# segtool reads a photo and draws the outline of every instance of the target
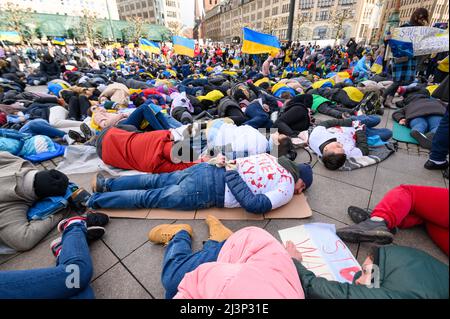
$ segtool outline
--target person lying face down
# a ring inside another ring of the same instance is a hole
[[[294,194],[299,194],[310,187],[313,181],[312,168],[308,165],[295,163],[285,157],[278,159],[268,154],[261,154],[228,162],[222,154],[213,160],[215,165],[201,163],[184,170],[167,174],[153,174],[105,179],[100,173],[93,179],[93,189],[94,193],[87,202],[87,206],[93,208],[120,208],[124,209],[155,208],[186,210],[206,209],[211,207],[226,208],[242,207],[250,213],[263,214],[287,204],[292,198]]]
[[[58,214],[53,215],[43,220],[38,220],[28,221],[27,215],[28,209],[32,206],[35,201],[48,197],[55,196],[63,196],[66,192],[69,182],[67,176],[60,172],[55,170],[45,171],[38,171],[31,163],[13,155],[7,152],[0,152],[0,182],[2,186],[2,190],[0,193],[0,250],[6,247],[15,251],[24,251],[29,250],[39,243],[62,218],[62,215]]]

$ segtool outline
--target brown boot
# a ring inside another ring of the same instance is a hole
[[[210,235],[209,240],[217,241],[218,242],[222,242],[229,238],[233,233],[231,230],[226,227],[215,217],[211,215],[208,215],[205,221],[206,223],[209,227],[209,233]]]
[[[192,226],[185,224],[174,224],[176,225],[168,224],[163,224],[153,228],[148,235],[149,240],[154,243],[167,245],[174,236],[179,232],[183,230],[187,231],[192,238],[193,234]]]

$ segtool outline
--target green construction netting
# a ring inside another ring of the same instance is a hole
[[[42,36],[57,37],[70,37],[70,33],[74,33],[76,37],[81,24],[82,18],[80,17],[60,15],[42,14],[33,13],[30,17],[26,24],[29,28],[34,30],[38,29]],[[126,30],[133,28],[132,24],[126,21],[118,20],[97,19],[94,28],[96,32],[101,33],[103,38],[113,40],[123,40],[123,35],[126,34]],[[144,27],[143,32],[148,39],[154,41],[163,41],[168,39],[171,35],[170,31],[165,26],[145,24]],[[2,28],[2,15],[0,12],[0,31]],[[127,40],[125,36],[125,43]]]

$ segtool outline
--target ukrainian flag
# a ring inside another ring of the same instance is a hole
[[[8,41],[12,43],[20,43],[21,41],[21,37],[18,32],[12,31],[0,31],[0,41]]]
[[[194,58],[195,41],[187,38],[177,36],[173,36],[173,48],[175,53],[179,55],[185,55]]]
[[[59,37],[55,37],[52,42],[53,44],[58,45],[64,46],[66,45],[65,38]]]
[[[262,33],[246,28],[243,28],[244,35],[242,51],[243,53],[252,54],[258,54],[269,53],[274,56],[279,53],[280,49],[280,45],[277,37],[275,36]]]
[[[156,54],[160,54],[161,52],[159,46],[153,42],[142,38],[139,42],[140,48],[141,50]]]
[[[382,56],[378,56],[376,60],[373,65],[372,64],[371,70],[373,73],[378,74],[382,73],[383,69],[383,58]]]

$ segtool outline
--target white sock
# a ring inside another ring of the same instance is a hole
[[[380,217],[371,217],[370,220],[378,222],[380,222],[384,221],[384,219]]]

